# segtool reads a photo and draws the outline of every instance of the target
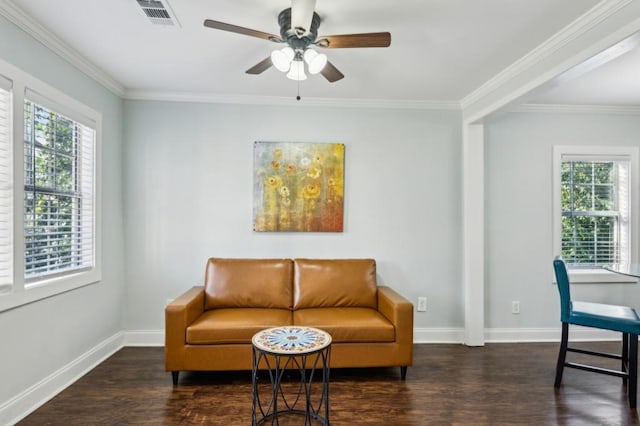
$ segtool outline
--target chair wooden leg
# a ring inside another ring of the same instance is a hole
[[[621,371],[624,372],[629,373],[629,333],[622,333],[622,350]],[[627,384],[627,377],[623,377],[623,385],[626,386]]]
[[[568,338],[569,324],[564,322],[562,324],[562,330],[561,343],[557,362],[556,371],[555,381],[554,385],[556,388],[560,386],[562,380],[564,365],[565,367],[566,356],[568,344]]]
[[[172,377],[173,386],[177,386],[178,385],[178,381],[179,371],[171,371]]]
[[[637,402],[637,373],[638,351],[638,335],[630,334],[629,337],[629,368],[628,391],[628,395],[630,408],[635,409]]]

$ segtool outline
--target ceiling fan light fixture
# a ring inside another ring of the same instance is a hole
[[[303,61],[299,60],[293,60],[291,64],[289,71],[286,76],[290,79],[298,81],[306,80],[307,77],[304,70],[304,65]]]
[[[305,70],[306,65],[308,73],[315,74],[320,73],[325,79],[331,83],[341,80],[345,76],[332,63],[328,61],[326,55],[318,53],[312,50],[307,52],[311,46],[323,48],[358,48],[389,47],[391,42],[391,34],[387,32],[357,33],[326,36],[318,36],[318,29],[322,19],[315,11],[316,0],[291,0],[291,6],[281,11],[278,15],[279,35],[269,33],[209,19],[204,19],[204,26],[209,28],[254,37],[288,46],[274,52],[244,72],[252,75],[261,74],[272,66],[286,74],[288,78],[298,81],[306,79]],[[159,2],[168,0],[138,0],[138,2]]]
[[[295,55],[295,54],[292,48],[288,46],[282,49],[274,50],[271,54],[271,60],[273,64],[279,71],[283,72],[287,72],[291,67],[291,63]]]
[[[308,66],[309,74],[316,74],[322,71],[326,64],[328,60],[326,55],[321,53],[320,54],[315,51],[311,49],[307,49],[304,53],[304,59]]]

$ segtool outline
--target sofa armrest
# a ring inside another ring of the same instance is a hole
[[[165,307],[165,346],[166,350],[180,348],[184,346],[186,342],[186,328],[197,318],[204,312],[204,287],[193,287],[178,297]]]
[[[396,332],[396,341],[400,343],[406,343],[413,344],[413,304],[405,298],[390,288],[385,286],[378,286],[378,310],[383,315],[394,325]]]

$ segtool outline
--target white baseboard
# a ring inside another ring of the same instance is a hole
[[[414,343],[418,344],[425,343],[448,343],[461,344],[464,340],[464,328],[414,328]]]
[[[141,347],[145,347],[164,346],[164,338],[165,334],[164,330],[133,330],[124,332],[124,346]]]
[[[514,343],[537,342],[559,342],[561,335],[561,327],[554,327],[550,328],[488,328],[484,330],[484,335],[485,343]],[[416,328],[414,331],[414,343],[464,343],[464,328]],[[569,341],[604,341],[619,340],[621,337],[620,333],[586,327],[574,326],[570,326]]]
[[[460,328],[416,328],[414,331],[414,343],[463,343],[464,329]],[[164,346],[164,330],[132,330],[125,332],[124,342],[124,346]]]
[[[164,330],[131,330],[117,333],[60,369],[6,402],[0,405],[0,424],[13,425],[56,395],[124,346],[136,346],[157,347],[164,346]],[[485,329],[485,343],[526,342],[559,342],[561,329],[557,328],[503,328]],[[462,344],[464,340],[464,328],[415,328],[414,333],[414,340],[415,344],[442,343]],[[618,333],[607,332],[602,330],[573,326],[570,331],[570,340],[577,341],[615,340],[620,338]]]
[[[486,343],[549,342],[560,342],[561,327],[552,328],[501,328],[485,329],[484,335]],[[414,343],[418,344],[429,343],[445,343],[462,344],[464,340],[464,328],[414,328]],[[132,330],[124,333],[124,346],[164,346],[164,330]],[[620,338],[620,334],[603,330],[585,327],[574,326],[570,327],[570,341],[587,341],[616,340]]]
[[[22,419],[55,396],[123,347],[124,332],[119,332],[104,341],[74,360],[4,403],[0,407],[0,425],[13,425]]]
[[[559,342],[561,337],[561,327],[555,328],[503,328],[485,329],[485,343],[513,343],[536,342]],[[576,326],[570,326],[569,341],[604,341],[617,340],[621,339],[621,334],[614,332],[592,328]]]

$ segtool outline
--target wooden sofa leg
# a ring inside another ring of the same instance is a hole
[[[172,376],[173,386],[177,386],[178,385],[178,381],[179,371],[173,371],[171,372]]]
[[[401,373],[401,380],[405,380],[406,378],[407,370],[407,366],[402,366],[400,367]]]

